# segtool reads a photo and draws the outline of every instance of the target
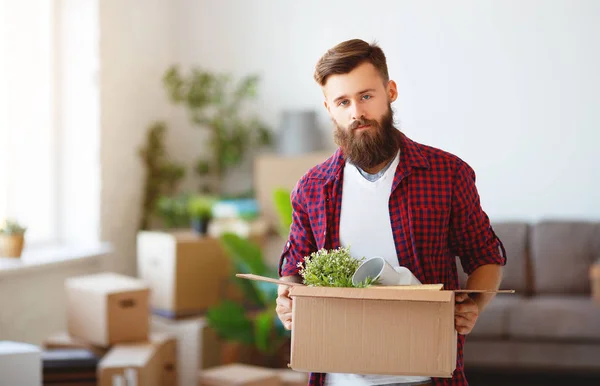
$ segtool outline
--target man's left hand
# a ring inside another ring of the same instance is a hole
[[[470,333],[474,327],[479,314],[479,308],[476,302],[465,293],[458,293],[455,297],[455,327],[457,332],[462,335],[466,335]]]

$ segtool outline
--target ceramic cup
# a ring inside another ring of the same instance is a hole
[[[402,285],[421,284],[419,280],[415,277],[409,269],[405,267],[392,267],[388,261],[382,257],[377,256],[364,261],[355,272],[352,278],[353,286],[365,280],[368,277],[379,279],[379,285],[389,286],[390,285]]]

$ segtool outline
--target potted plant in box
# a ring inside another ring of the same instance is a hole
[[[21,256],[24,245],[26,228],[14,220],[6,219],[0,227],[0,255],[4,257],[14,257],[19,258]]]

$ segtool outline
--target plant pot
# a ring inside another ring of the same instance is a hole
[[[198,234],[202,235],[206,235],[208,228],[209,219],[203,218],[193,218],[191,221],[191,226],[194,231]]]
[[[7,257],[20,258],[21,256],[24,245],[24,234],[19,234],[15,235],[0,235],[0,257]]]

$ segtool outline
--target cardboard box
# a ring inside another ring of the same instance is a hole
[[[451,377],[456,365],[457,343],[457,333],[454,326],[454,292],[424,289],[405,290],[394,288],[339,288],[295,286],[289,290],[293,301],[291,368],[299,371],[347,373],[405,375],[441,377]]]
[[[593,264],[590,269],[591,290],[593,299],[599,303],[600,303],[600,262]]]
[[[41,350],[36,346],[18,342],[4,341],[0,341],[0,386],[40,386],[42,383],[42,369]]]
[[[161,381],[162,379],[161,386],[176,386],[178,382],[178,366],[177,345],[177,341],[174,335],[166,333],[154,332],[150,334],[150,341],[157,349],[157,353],[159,357],[160,365],[162,370]]]
[[[153,311],[162,316],[169,317],[182,317],[200,314],[210,307],[218,304],[224,296],[229,272],[228,260],[218,240],[213,238],[200,236],[191,231],[176,231],[170,232],[148,231],[138,232],[137,241],[137,258],[139,277],[148,283],[151,289],[150,304]]]
[[[242,300],[243,296],[231,279],[232,275],[230,261],[218,239],[199,235],[190,230],[165,232],[159,231],[140,231],[137,236],[137,259],[139,276],[151,287],[150,303],[153,313],[168,318],[181,318],[202,315],[209,308],[218,304],[225,299]],[[264,235],[256,235],[249,238],[260,245],[264,239]]]
[[[41,346],[48,350],[63,349],[85,349],[90,351],[99,358],[102,358],[109,350],[108,348],[95,345],[89,343],[85,341],[74,337],[65,332],[60,332],[44,339]]]
[[[282,384],[279,375],[276,370],[247,365],[241,364],[230,364],[202,371],[199,375],[199,386],[281,386]]]
[[[138,279],[113,273],[101,273],[70,278],[65,281],[65,285],[67,301],[67,315],[68,333],[72,336],[86,341],[92,344],[104,347],[110,346],[118,343],[148,341],[149,323],[149,288],[144,282]]]
[[[314,152],[301,155],[291,156],[284,156],[276,154],[260,154],[255,159],[254,167],[255,173],[254,184],[258,203],[261,211],[261,215],[267,222],[270,230],[277,232],[279,225],[279,218],[273,200],[273,193],[275,189],[282,188],[286,189],[290,191],[294,188],[300,178],[311,168],[321,163],[330,157],[335,150],[328,151]]]
[[[141,343],[139,344],[128,344],[116,345],[103,357],[98,366],[97,374],[98,382],[98,386],[163,386],[163,364],[160,352],[160,345],[149,343]]]
[[[241,278],[271,282],[290,286],[290,296],[293,300],[292,333],[290,367],[296,371],[308,372],[427,376],[445,378],[451,378],[456,366],[457,346],[457,334],[454,321],[455,292],[468,293],[497,292],[514,293],[514,290],[491,291],[481,290],[443,290],[443,284],[388,286],[375,286],[363,288],[312,287],[254,275],[236,274]]]

